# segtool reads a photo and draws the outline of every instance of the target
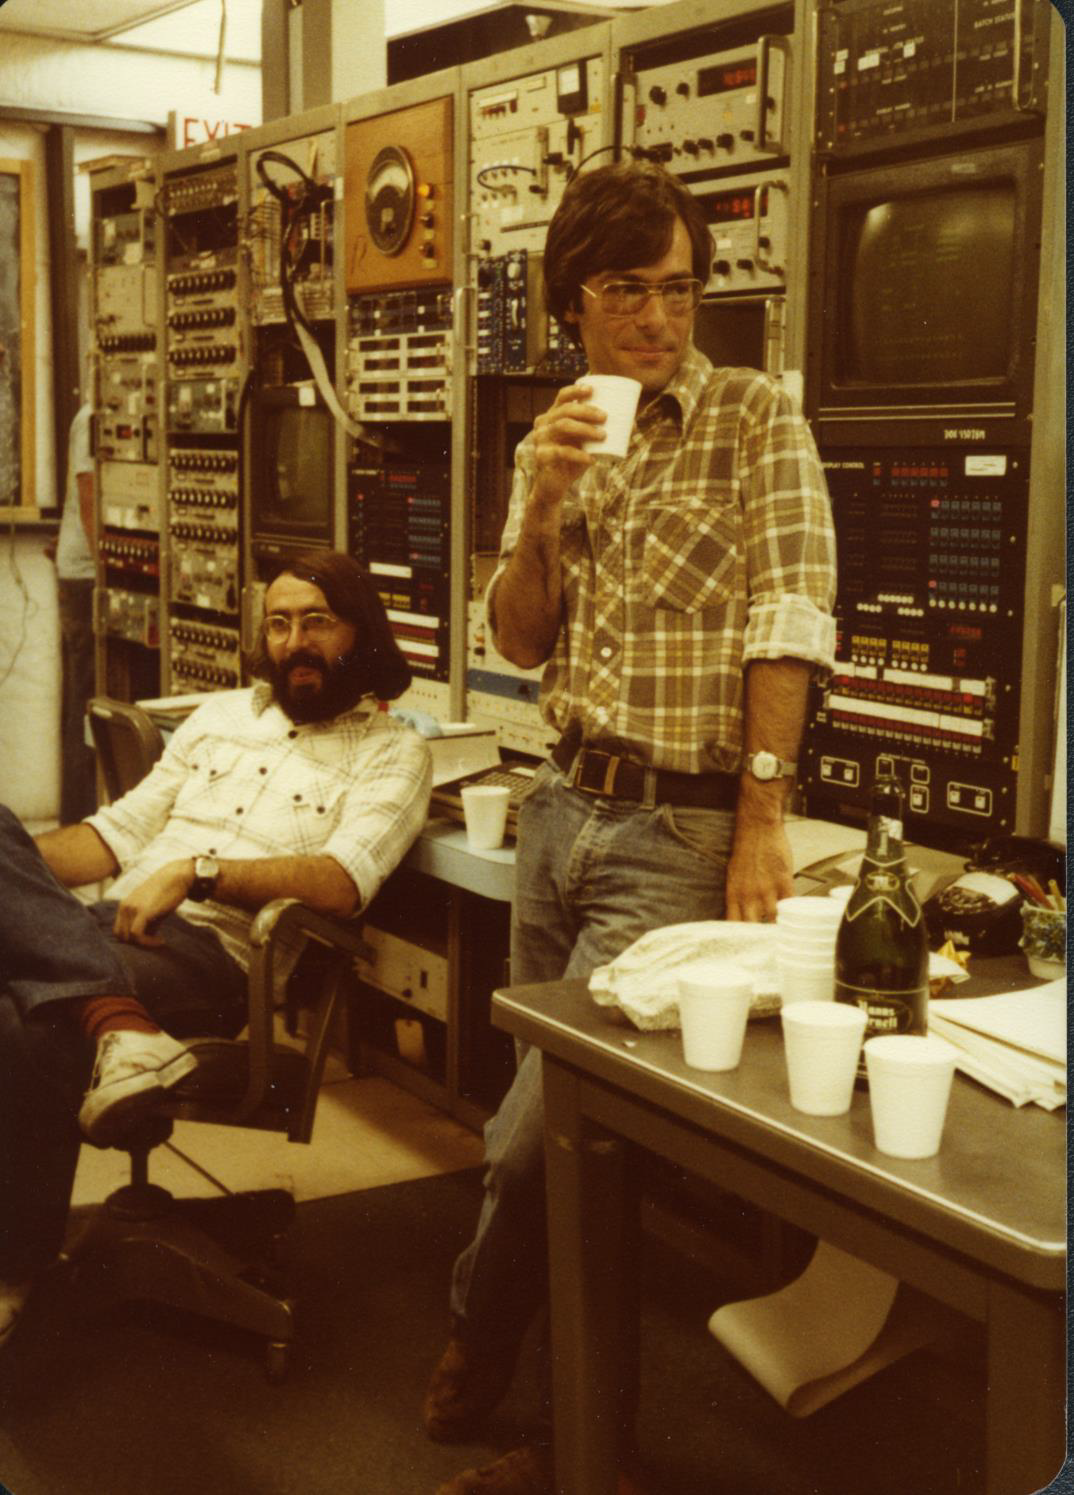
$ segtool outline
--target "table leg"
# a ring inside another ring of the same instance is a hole
[[[988,1376],[986,1407],[986,1495],[1030,1495],[1048,1485],[1057,1475],[1064,1456],[1066,1383],[1064,1302],[1060,1295],[1036,1293],[999,1280],[989,1285]]]
[[[584,1122],[578,1110],[578,1078],[547,1055],[543,1056],[549,1232],[554,1431],[557,1495],[614,1495],[622,1449],[624,1419],[634,1411],[638,1363],[638,1241],[636,1192],[629,1174],[629,1145]]]

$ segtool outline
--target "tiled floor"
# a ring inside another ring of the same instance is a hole
[[[264,1187],[284,1187],[300,1201],[374,1187],[479,1165],[483,1154],[481,1138],[417,1097],[378,1077],[353,1078],[337,1063],[329,1067],[320,1098],[311,1144],[292,1144],[283,1135],[179,1121],[168,1144],[155,1150],[150,1161],[150,1177],[178,1196],[210,1196],[216,1193]],[[75,1206],[96,1203],[127,1180],[129,1165],[126,1153],[87,1146],[82,1148],[72,1201]]]

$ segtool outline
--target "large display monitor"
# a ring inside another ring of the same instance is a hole
[[[826,184],[813,323],[815,413],[822,417],[976,410],[988,415],[1028,414],[1035,335],[1041,147],[1035,141],[883,167],[832,177]]]

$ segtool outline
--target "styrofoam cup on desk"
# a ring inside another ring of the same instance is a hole
[[[784,1007],[781,1016],[791,1101],[795,1108],[807,1114],[822,1116],[842,1114],[849,1109],[866,1022],[864,1009],[830,1001],[803,1000]]]
[[[885,1034],[866,1040],[864,1048],[875,1144],[884,1153],[901,1159],[923,1159],[935,1155],[939,1150],[957,1057],[955,1048],[935,1035]]]
[[[585,449],[593,454],[620,457],[626,456],[642,387],[641,383],[634,379],[617,375],[587,374],[577,382],[588,387],[592,390],[590,402],[605,412],[606,420],[601,437],[585,443]]]
[[[471,848],[477,850],[489,850],[503,845],[511,789],[505,785],[487,785],[478,784],[462,786],[461,792],[468,843]]]
[[[753,992],[753,977],[748,971],[731,963],[714,959],[696,961],[682,968],[677,975],[679,1011],[685,1063],[691,1067],[711,1071],[733,1070],[740,1061]]]

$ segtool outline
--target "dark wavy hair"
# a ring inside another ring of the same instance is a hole
[[[286,573],[320,588],[332,612],[356,628],[356,640],[352,656],[367,691],[381,700],[394,700],[410,686],[412,672],[395,639],[381,599],[369,575],[352,556],[339,552],[319,548],[300,553],[283,562],[272,579]],[[250,671],[257,679],[272,679],[273,670],[264,639],[261,635],[250,659]]]
[[[676,218],[682,220],[691,241],[693,274],[705,285],[710,275],[713,246],[712,236],[696,198],[674,177],[657,164],[646,162],[620,162],[575,175],[566,189],[551,222],[546,239],[543,266],[546,307],[572,341],[581,342],[576,324],[565,320],[567,311],[581,312],[581,284],[594,274],[609,270],[625,270],[657,263],[669,250]]]

